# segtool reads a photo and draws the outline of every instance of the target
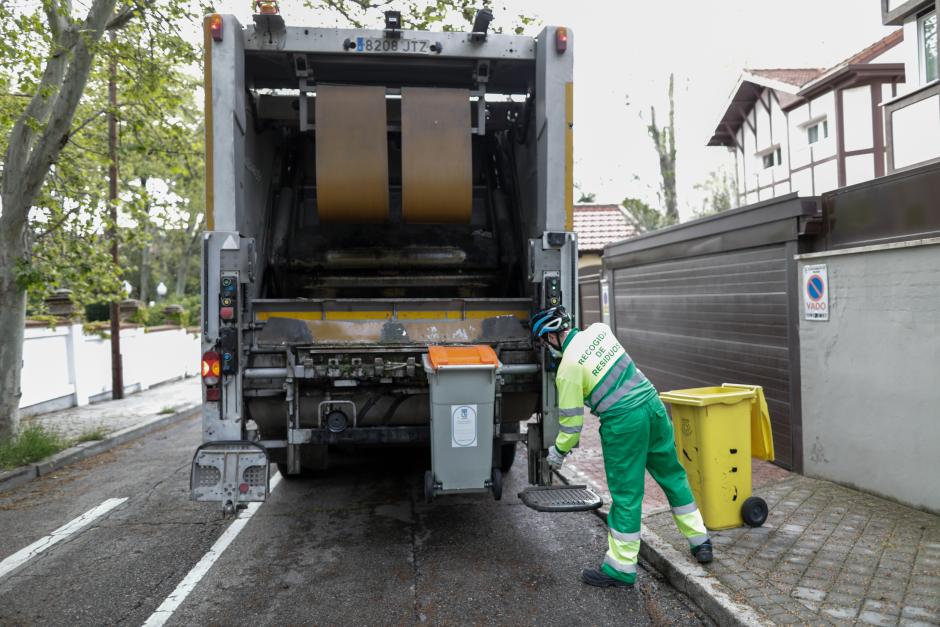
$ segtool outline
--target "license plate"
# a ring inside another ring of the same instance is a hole
[[[356,37],[356,52],[401,53],[431,53],[430,48],[431,42],[427,40],[401,39],[371,38],[367,37]]]

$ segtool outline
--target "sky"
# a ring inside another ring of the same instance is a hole
[[[724,148],[705,147],[743,68],[830,67],[892,32],[881,24],[880,0],[675,0],[671,2],[624,0],[496,0],[493,9],[498,23],[508,30],[514,16],[521,13],[538,18],[542,23],[571,27],[575,60],[575,183],[582,192],[595,193],[597,202],[620,203],[625,197],[636,197],[658,207],[659,170],[656,153],[646,131],[650,105],[656,105],[658,122],[666,119],[668,74],[675,73],[677,144],[677,184],[681,218],[688,219],[701,205],[702,193],[694,188],[714,169],[733,163]],[[289,25],[314,24],[317,16],[298,8],[299,0],[281,0],[281,9]],[[217,0],[216,10],[237,14],[244,23],[250,20],[247,0]],[[536,35],[540,27],[532,26],[526,34]]]

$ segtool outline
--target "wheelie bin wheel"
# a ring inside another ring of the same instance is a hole
[[[768,516],[769,508],[765,500],[759,497],[752,497],[746,499],[742,505],[741,513],[744,521],[749,527],[759,527],[763,525]]]
[[[497,500],[501,500],[502,492],[502,473],[500,469],[493,467],[491,474],[491,490],[496,501]]]
[[[431,470],[426,470],[424,477],[424,494],[426,503],[431,503],[433,499],[434,493],[434,479],[433,474]]]
[[[517,446],[517,442],[511,442],[500,446],[499,450],[500,458],[500,468],[503,473],[509,472],[513,465],[516,456]]]

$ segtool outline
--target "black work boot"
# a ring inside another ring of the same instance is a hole
[[[692,548],[691,552],[698,562],[703,564],[713,562],[713,547],[710,539],[697,546]]]
[[[625,582],[608,575],[599,569],[584,569],[581,574],[581,578],[582,582],[588,585],[605,588],[608,587],[623,587],[632,588],[634,584]]]

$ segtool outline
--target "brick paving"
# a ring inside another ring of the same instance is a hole
[[[809,623],[816,624],[940,625],[940,517],[828,482],[795,475],[784,481],[754,491],[770,504],[770,515],[763,528],[742,528],[713,532],[717,559],[708,569],[725,585],[738,593],[739,598],[779,624]],[[676,547],[685,549],[685,541],[675,530],[668,512],[646,517],[645,524]]]
[[[834,484],[793,474],[770,464],[754,461],[753,492],[767,501],[771,512],[764,527],[713,531],[717,559],[706,568],[739,600],[776,624],[845,625],[940,625],[940,517]],[[596,487],[609,503],[596,418],[586,417],[581,446],[565,466],[565,476]],[[644,503],[644,525],[685,554],[687,543],[675,528],[663,494],[648,475]]]
[[[580,445],[565,465],[566,474],[571,474],[575,480],[588,483],[596,487],[604,497],[606,503],[610,502],[603,462],[603,457],[598,428],[599,424],[598,418],[585,409],[585,422],[582,432]],[[772,464],[754,459],[752,466],[752,486],[757,487],[780,481],[791,476],[790,472]],[[669,505],[664,494],[652,477],[647,472],[643,506],[644,515],[668,509]]]

